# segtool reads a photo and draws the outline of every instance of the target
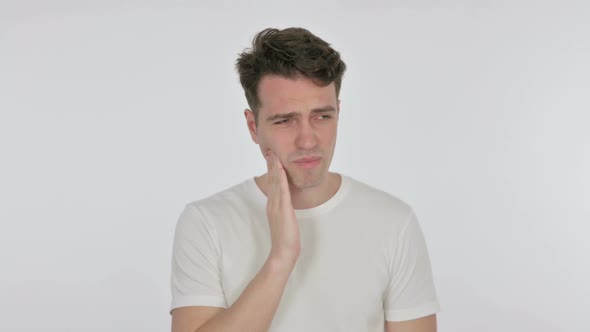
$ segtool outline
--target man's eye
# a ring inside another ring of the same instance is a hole
[[[281,124],[285,123],[291,119],[287,119],[273,123],[276,124]]]
[[[321,115],[321,117],[333,118],[331,117],[333,116],[327,115]]]

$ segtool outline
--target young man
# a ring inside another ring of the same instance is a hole
[[[187,204],[177,223],[174,242],[171,283],[172,297],[172,332],[245,331],[356,331],[436,332],[436,314],[439,310],[426,244],[415,214],[409,205],[395,197],[343,174],[328,172],[335,148],[340,108],[339,93],[345,66],[338,53],[326,42],[304,29],[290,28],[285,30],[267,29],[255,35],[252,48],[239,55],[236,65],[249,107],[244,113],[250,134],[267,161],[267,173],[250,179],[209,197]]]

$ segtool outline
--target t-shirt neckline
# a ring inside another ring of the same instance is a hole
[[[349,177],[341,173],[335,173],[341,175],[341,183],[336,193],[325,202],[315,207],[307,209],[294,209],[296,217],[299,219],[316,217],[328,212],[334,208],[343,200],[350,188],[350,181]],[[247,189],[252,193],[252,197],[257,204],[265,206],[267,201],[267,198],[263,191],[256,185],[255,177],[250,177],[246,182]]]

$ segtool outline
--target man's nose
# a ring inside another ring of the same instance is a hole
[[[317,133],[315,129],[308,123],[304,121],[301,121],[299,126],[297,135],[296,142],[297,147],[303,150],[308,150],[312,149],[316,146],[318,141],[317,137]]]

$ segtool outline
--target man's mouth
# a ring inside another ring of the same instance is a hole
[[[307,169],[315,167],[321,162],[321,157],[312,157],[308,158],[302,158],[295,161],[295,165],[296,164],[301,167]]]

